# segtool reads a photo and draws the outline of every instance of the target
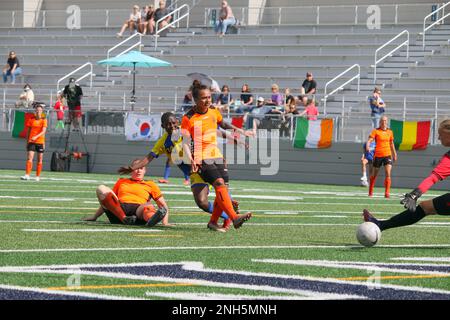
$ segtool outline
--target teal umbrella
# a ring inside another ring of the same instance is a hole
[[[135,81],[136,67],[150,68],[153,67],[165,67],[172,66],[172,64],[168,62],[149,56],[145,55],[138,51],[130,51],[128,53],[116,56],[112,58],[99,61],[97,63],[101,65],[108,65],[120,67],[133,67],[133,82],[132,99],[132,103],[136,102],[135,101]]]

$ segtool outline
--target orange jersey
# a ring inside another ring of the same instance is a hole
[[[202,160],[209,159],[222,158],[223,156],[217,145],[217,132],[218,124],[222,122],[223,118],[220,112],[214,108],[209,108],[207,112],[203,114],[196,113],[192,109],[183,116],[182,120],[181,129],[189,133],[194,143],[193,148],[193,155],[195,160],[200,162]]]
[[[374,129],[369,136],[369,137],[374,139],[376,143],[375,152],[374,156],[378,158],[392,156],[391,149],[391,143],[393,142],[394,136],[393,138],[393,133],[391,129],[384,130],[377,128],[379,129]]]
[[[144,204],[152,199],[157,200],[163,196],[158,186],[152,181],[136,181],[126,178],[122,178],[117,181],[112,190],[118,196],[119,200],[123,203]]]
[[[34,115],[33,117],[29,119],[25,125],[26,127],[31,128],[28,138],[28,143],[44,144],[45,142],[45,134],[38,137],[35,141],[31,141],[32,137],[37,135],[42,132],[44,127],[47,127],[47,122],[46,118],[36,119]]]

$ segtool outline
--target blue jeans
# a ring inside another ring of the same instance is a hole
[[[10,76],[11,76],[11,83],[15,83],[15,80],[16,76],[22,74],[22,70],[21,67],[17,67],[15,71],[12,73],[11,74],[11,70],[7,70],[6,73],[3,73],[3,80],[5,84],[7,81],[7,77]]]
[[[372,127],[375,129],[379,127],[379,122],[382,115],[383,114],[373,114],[371,115],[372,121]]]
[[[236,24],[236,20],[235,17],[233,17],[223,20],[220,20],[216,21],[215,30],[216,33],[220,32],[219,31],[223,34],[225,34],[227,30],[228,26]]]

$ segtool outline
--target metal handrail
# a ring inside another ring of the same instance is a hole
[[[128,52],[138,46],[139,50],[140,51],[141,51],[143,43],[142,42],[142,36],[144,36],[140,33],[135,33],[116,45],[111,48],[107,51],[107,59],[109,59],[111,55],[111,52],[120,46],[136,37],[139,37],[139,41],[118,54],[118,55],[115,56],[119,56]],[[109,65],[107,65],[106,68],[106,77],[108,81],[109,79]]]
[[[346,85],[353,81],[353,80],[358,79],[358,94],[360,91],[360,80],[361,68],[359,64],[355,64],[350,67],[332,79],[326,83],[324,91],[324,98],[323,96],[322,100],[324,103],[324,113],[326,116],[326,104],[328,97],[332,95],[342,89]],[[329,85],[335,81],[340,78],[351,70],[355,68],[356,67],[358,71],[357,75],[356,75],[340,86],[331,92],[327,94],[327,89]]]
[[[190,9],[189,5],[185,4],[180,7],[159,19],[155,24],[155,34],[153,35],[155,44],[155,50],[156,52],[158,39],[160,33],[165,30],[176,24],[178,22],[187,17],[187,21],[186,26],[187,30],[189,27],[189,19]],[[176,14],[178,14],[178,17],[162,28],[158,30],[159,24],[159,23],[166,19],[166,18]],[[187,8],[187,12],[183,15],[180,18],[179,14],[180,10]]]
[[[93,64],[89,62],[86,63],[73,71],[65,76],[59,79],[57,83],[57,91],[61,90],[60,89],[60,83],[64,80],[71,76],[80,70],[88,66],[90,67],[90,71],[82,76],[80,78],[76,79],[76,82],[80,81],[89,76],[90,76],[90,88],[92,88],[93,76],[95,76],[95,74],[93,72]]]
[[[446,8],[449,4],[450,6],[450,1],[439,8],[429,14],[424,18],[423,25],[422,39],[423,49],[425,49],[425,42],[426,32],[437,24],[441,24],[439,23],[444,20],[446,17],[450,16],[450,12],[446,15],[444,15],[445,11],[445,6]],[[425,27],[426,21],[427,19],[436,14],[440,11],[441,9],[442,11],[442,17],[438,19],[433,23],[427,27]]]
[[[403,30],[403,31],[393,38],[378,48],[375,52],[374,65],[373,64],[374,70],[374,85],[376,82],[376,77],[377,65],[388,57],[393,56],[391,55],[402,47],[406,45],[407,51],[406,58],[407,62],[409,58],[409,51],[410,35],[408,30]],[[405,34],[406,34],[408,39],[399,45],[394,49],[385,55],[381,58],[377,60],[377,55],[379,51],[400,37]]]
[[[41,10],[43,2],[43,0],[39,0],[39,2],[36,8],[34,17],[32,25],[33,27],[37,27],[36,26],[38,20],[39,14]]]

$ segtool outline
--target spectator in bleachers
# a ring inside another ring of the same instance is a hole
[[[69,78],[69,84],[64,87],[63,95],[66,100],[69,110],[69,119],[71,124],[73,124],[74,128],[78,131],[80,124],[80,120],[82,116],[81,107],[81,101],[83,94],[81,87],[77,84],[75,78]]]
[[[317,83],[316,82],[313,78],[313,76],[311,72],[307,72],[306,77],[306,78],[302,84],[302,87],[300,88],[302,96],[303,95],[314,95],[316,92]]]
[[[243,109],[246,109],[253,105],[254,99],[248,84],[245,84],[242,86],[240,98],[241,102],[241,107],[242,105]]]
[[[376,87],[373,92],[373,95],[368,99],[371,110],[372,126],[375,129],[379,127],[379,123],[380,119],[384,113],[385,111],[385,106],[386,106],[382,98],[381,97],[381,91],[380,89]]]
[[[273,84],[271,88],[272,93],[271,98],[266,101],[266,104],[277,106],[282,106],[284,105],[283,101],[283,97],[279,91],[279,87],[277,84]]]
[[[134,5],[132,9],[132,11],[128,20],[126,20],[121,29],[119,33],[117,33],[117,37],[122,37],[124,32],[126,28],[129,28],[130,32],[130,34],[132,34],[138,30],[141,19],[141,14],[140,9],[138,5]]]
[[[65,125],[64,124],[64,117],[65,101],[62,91],[58,91],[57,96],[57,100],[54,106],[54,110],[56,111],[57,120],[57,124],[55,128],[56,129],[60,128],[63,129],[64,129]]]
[[[308,120],[317,120],[317,116],[319,115],[318,109],[315,104],[315,99],[311,98],[309,98],[306,105],[305,110],[300,113],[299,116],[306,116]]]
[[[227,112],[230,108],[230,104],[231,106],[234,102],[233,96],[231,95],[230,90],[228,85],[224,85],[222,88],[221,93],[218,98],[216,102],[216,108],[221,112]]]
[[[219,19],[216,23],[215,28],[215,32],[220,36],[224,36],[229,26],[232,25],[236,24],[236,18],[235,18],[233,13],[231,7],[229,6],[227,1],[222,1],[221,6],[221,8],[219,12]]]
[[[143,8],[143,12],[141,14],[141,18],[139,26],[139,33],[140,31],[143,35],[147,34],[147,29],[149,34],[153,34],[155,25],[154,16],[155,12],[154,7],[153,5],[148,5]]]
[[[159,3],[159,8],[155,10],[154,17],[155,24],[161,19],[165,16],[167,16],[170,12],[170,11],[166,6],[166,2],[163,0],[161,0]],[[169,16],[164,19],[164,20],[160,22],[157,28],[160,29],[164,28],[164,27],[170,23],[172,16]]]
[[[293,100],[294,102],[295,100],[295,98],[291,95],[290,90],[290,88],[285,88],[285,106],[287,106],[291,104]]]
[[[19,99],[16,103],[16,107],[21,108],[30,108],[32,105],[35,99],[34,93],[32,90],[30,85],[28,84],[27,83],[24,87],[23,92],[19,95]]]
[[[15,85],[15,80],[18,75],[22,74],[22,69],[20,66],[19,60],[17,57],[15,52],[11,51],[8,56],[7,63],[3,69],[2,74],[3,72],[3,79],[4,83],[7,83],[7,79],[9,75],[11,78],[11,83]]]

